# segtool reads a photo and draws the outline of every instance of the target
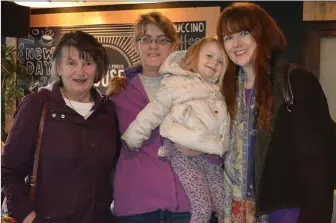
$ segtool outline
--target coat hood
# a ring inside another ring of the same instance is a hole
[[[52,92],[53,89],[55,85],[58,85],[59,87],[58,83],[59,85],[59,81],[58,80],[54,80],[54,81],[43,87],[38,88],[38,92],[42,91],[43,90],[47,90],[51,92]],[[101,97],[105,96],[97,89],[98,88],[93,87],[91,88],[91,92],[96,92],[93,94],[96,94]]]
[[[195,73],[191,71],[185,70],[180,67],[180,63],[186,54],[187,50],[184,50],[180,51],[176,51],[169,55],[162,65],[161,66],[159,70],[159,74],[164,77],[166,77],[171,74],[179,76],[184,75],[188,75],[196,77],[203,79],[201,75],[199,73]],[[219,78],[213,78],[209,79],[205,80],[212,83],[218,83]]]
[[[46,90],[50,91],[51,92],[53,88],[57,81],[54,81],[52,82],[47,85],[43,87],[38,88],[38,92],[39,92],[45,89]]]
[[[193,72],[182,69],[179,64],[184,57],[187,51],[185,50],[181,50],[183,51],[176,51],[169,55],[161,66],[159,70],[159,74],[163,76],[170,75],[170,74],[179,75],[191,75],[195,74]]]

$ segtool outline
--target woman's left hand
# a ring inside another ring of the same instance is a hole
[[[204,153],[194,150],[181,146],[177,144],[175,144],[177,150],[179,150],[183,155],[188,156],[199,156],[203,154],[204,154]]]

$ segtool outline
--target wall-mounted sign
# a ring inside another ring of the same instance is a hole
[[[99,42],[103,44],[108,54],[110,63],[107,75],[98,83],[95,86],[103,93],[104,93],[111,77],[117,75],[121,75],[125,69],[139,62],[140,58],[133,45],[132,33],[133,25],[131,24],[121,24],[117,25],[105,25],[87,26],[65,27],[49,27],[31,28],[28,38],[20,38],[18,41],[18,49],[20,61],[21,63],[26,65],[30,74],[33,75],[36,80],[39,80],[41,86],[47,85],[51,77],[50,73],[52,54],[54,51],[57,44],[63,35],[68,32],[80,30],[91,34],[97,38]],[[196,22],[183,22],[175,23],[175,26],[180,35],[181,41],[179,49],[184,50],[189,48],[194,43],[206,35],[206,21],[198,21]]]
[[[30,74],[34,76],[35,79],[39,81],[39,86],[46,86],[50,80],[51,58],[57,44],[63,35],[68,32],[80,30],[91,34],[97,38],[103,45],[107,51],[110,63],[107,75],[95,86],[103,93],[107,92],[105,91],[111,77],[115,75],[121,75],[125,69],[140,62],[140,58],[133,45],[133,23],[140,14],[146,13],[153,10],[132,10],[128,11],[123,11],[119,19],[117,14],[122,12],[118,11],[112,13],[106,14],[108,12],[101,12],[100,17],[108,20],[99,22],[104,24],[96,25],[85,21],[86,18],[93,20],[97,13],[92,14],[91,12],[81,13],[62,13],[62,18],[67,17],[69,24],[62,23],[62,20],[54,15],[32,15],[32,27],[28,37],[18,39],[18,47],[20,62],[26,65]],[[215,30],[215,21],[219,14],[219,7],[208,7],[204,8],[166,9],[157,9],[172,20],[181,40],[179,47],[180,51],[187,49],[197,41],[206,36],[214,36]],[[87,25],[72,25],[80,22],[77,20],[85,18],[82,23]],[[114,15],[112,20],[111,15]]]

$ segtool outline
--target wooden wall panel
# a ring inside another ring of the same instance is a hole
[[[220,12],[220,7],[204,7],[198,8],[174,8],[160,9],[152,10],[154,9],[136,10],[114,11],[84,12],[76,13],[66,13],[44,14],[31,15],[31,20],[30,27],[41,27],[68,26],[86,25],[105,24],[113,24],[134,23],[138,18],[140,14],[142,14],[153,11],[158,11],[169,17],[173,22],[194,21],[206,21],[207,26],[205,27],[207,28],[206,32],[207,36],[216,36],[216,28],[217,20],[219,16]]]
[[[308,1],[303,3],[303,21],[325,21],[336,20],[336,2],[324,2]]]

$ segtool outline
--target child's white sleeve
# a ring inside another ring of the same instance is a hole
[[[212,154],[221,156],[227,151],[229,144],[229,135],[227,131],[222,135],[217,136],[213,134],[202,131],[196,130],[191,130],[179,123],[173,123],[176,127],[175,129],[162,127],[160,132],[162,136],[168,138],[175,143],[187,148],[209,154]],[[168,122],[164,122],[165,124],[169,124]]]
[[[171,90],[166,86],[161,84],[160,88],[156,94],[154,100],[147,105],[137,116],[135,120],[131,123],[122,136],[121,139],[125,141],[128,146],[132,148],[140,148],[143,142],[149,138],[153,129],[157,128],[161,123],[169,111],[171,107],[172,103]]]
[[[132,122],[123,134],[121,139],[125,141],[128,146],[132,148],[140,148],[143,142],[149,138],[153,129],[157,128],[162,122],[171,109],[173,105],[183,103],[190,100],[207,98],[211,93],[211,91],[208,86],[204,83],[199,83],[185,84],[179,85],[179,82],[181,82],[181,78],[174,76],[170,76],[161,80],[161,85],[159,90],[156,94],[152,102],[151,102],[138,114],[136,119]],[[190,90],[194,92],[195,87],[197,90],[194,94],[190,94]]]
[[[201,151],[201,147],[200,145],[204,144],[204,148],[203,152],[211,154],[216,154],[222,156],[228,151],[230,142],[230,141],[231,119],[229,114],[228,111],[225,117],[225,118],[221,120],[221,126],[219,132],[219,136],[217,136],[209,134],[200,134],[198,139],[199,139],[198,143],[197,144],[200,148],[195,150]]]
[[[175,143],[187,148],[209,154],[212,154],[221,156],[226,153],[229,148],[230,136],[231,121],[229,113],[224,118],[220,120],[220,126],[217,133],[211,133],[202,128],[195,129],[191,127],[191,128],[185,125],[185,122],[181,122],[170,119],[166,119],[162,124],[160,128],[160,134],[164,137],[169,139]],[[197,121],[198,117],[193,118],[193,114],[188,119],[193,119],[192,122],[194,125]],[[174,128],[171,127],[174,126]]]

